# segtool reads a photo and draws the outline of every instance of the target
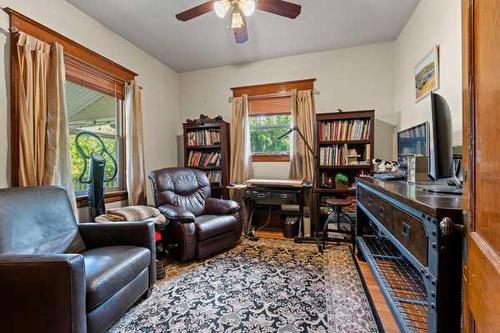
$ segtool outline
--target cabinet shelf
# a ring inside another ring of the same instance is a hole
[[[368,165],[346,165],[330,166],[326,166],[320,165],[318,169],[331,170],[340,169],[338,170],[345,169],[371,169],[372,167],[372,165],[370,164]]]
[[[187,122],[183,124],[184,150],[184,167],[201,170],[207,173],[211,173],[211,180],[216,181],[211,183],[212,192],[215,198],[228,195],[225,190],[229,183],[230,150],[229,123],[217,119],[203,119],[198,122]],[[214,153],[218,153],[220,157],[220,165],[216,166],[212,165],[208,166],[189,166],[188,163],[190,154],[194,154],[209,155]],[[216,144],[199,145],[189,146],[188,142],[195,143],[187,140],[190,132],[204,131],[219,132],[220,138],[214,141],[197,141],[200,143],[211,142]]]
[[[221,147],[221,145],[219,144],[215,145],[209,145],[191,146],[187,146],[186,149],[191,150],[208,149],[220,149]]]
[[[427,292],[421,274],[415,269],[413,265],[402,256],[398,249],[391,244],[388,240],[374,236],[368,236],[364,235],[356,238],[359,249],[368,263],[383,294],[402,332],[427,332],[428,326],[428,315],[429,313]]]
[[[346,144],[353,144],[351,145],[360,144],[370,144],[374,141],[370,139],[367,140],[347,140],[329,141],[321,141],[320,140],[319,145],[324,146],[322,145],[327,145]]]

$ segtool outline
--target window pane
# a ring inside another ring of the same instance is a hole
[[[67,81],[65,89],[66,93],[68,120],[70,135],[70,151],[72,162],[72,177],[76,192],[80,194],[86,193],[89,185],[78,181],[84,170],[84,163],[87,163],[87,169],[83,177],[84,181],[89,179],[89,171],[90,167],[89,162],[84,160],[78,151],[76,145],[76,137],[79,132],[89,132],[98,136],[103,142],[108,151],[119,164],[120,159],[119,148],[119,130],[117,113],[120,101],[116,98],[69,81]],[[98,139],[88,136],[82,136],[79,141],[82,149],[88,157],[93,152],[100,154],[102,148]],[[104,153],[102,157],[106,160],[105,171],[105,180],[111,178],[114,172],[114,165],[112,159]],[[119,188],[120,183],[120,174],[118,173],[116,177],[110,181],[104,183],[106,189],[115,188]]]
[[[277,139],[289,130],[291,123],[291,115],[282,115],[262,115],[249,117],[250,122],[251,144],[251,149],[254,154],[290,154],[290,135],[280,140]]]

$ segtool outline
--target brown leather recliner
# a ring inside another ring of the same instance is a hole
[[[152,182],[156,207],[171,221],[166,230],[168,242],[178,244],[172,251],[175,258],[181,261],[188,261],[196,258],[200,259],[208,257],[216,253],[234,246],[240,240],[242,229],[242,223],[240,217],[240,207],[235,201],[211,198],[211,190],[209,180],[203,171],[185,168],[165,168],[150,172],[149,178]]]
[[[153,223],[136,222],[95,224],[77,224],[65,191],[55,187],[0,189],[0,332],[103,332],[142,296],[148,296],[156,280],[154,228]]]

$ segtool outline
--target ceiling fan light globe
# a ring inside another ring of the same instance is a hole
[[[246,0],[243,6],[243,12],[245,16],[250,16],[254,13],[256,8],[256,4],[254,0]]]
[[[214,10],[216,14],[219,18],[223,18],[226,16],[227,12],[227,7],[225,1],[221,0],[214,3]]]

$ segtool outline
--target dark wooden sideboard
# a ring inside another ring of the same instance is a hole
[[[357,206],[356,247],[358,258],[367,261],[391,310],[402,332],[459,332],[461,313],[461,276],[463,239],[462,196],[448,194],[437,194],[424,191],[425,184],[411,184],[401,181],[383,181],[370,178],[357,178]]]

